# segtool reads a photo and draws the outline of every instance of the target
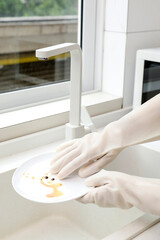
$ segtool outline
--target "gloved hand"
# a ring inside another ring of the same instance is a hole
[[[59,148],[59,152],[51,162],[51,173],[59,173],[58,176],[60,179],[64,178],[77,169],[81,167],[79,174],[81,177],[85,177],[97,172],[117,156],[121,150],[129,146],[148,141],[160,139],[160,93],[158,95],[131,112],[123,117],[117,121],[113,122],[105,127],[101,133],[92,133],[87,135],[80,139],[76,139],[66,143]]]
[[[158,215],[160,215],[160,179],[154,179],[144,178],[133,176],[126,174],[118,172],[108,171],[102,170],[96,174],[91,176],[85,180],[86,185],[94,188],[89,191],[86,195],[79,199],[80,202],[85,203],[92,203],[96,204],[101,207],[116,207],[120,208],[127,209],[134,206],[146,212]]]
[[[114,128],[113,124],[107,126],[102,133],[95,132],[87,135],[82,138],[78,139],[72,140],[61,146],[59,146],[57,154],[51,163],[51,167],[50,171],[55,174],[59,172],[58,177],[60,179],[64,178],[75,170],[81,167],[78,174],[82,177],[86,177],[100,170],[108,163],[116,157],[122,149],[118,147],[118,142],[120,138],[118,135],[119,131]]]

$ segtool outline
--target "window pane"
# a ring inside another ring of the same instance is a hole
[[[147,101],[159,93],[160,93],[160,63],[149,61],[145,61],[144,68],[143,86],[142,100],[142,104],[143,103]]]
[[[70,79],[70,57],[69,53],[51,58],[47,61],[39,61],[35,56],[35,51],[36,49],[66,42],[77,42],[77,28],[78,0],[1,0],[0,3],[0,75],[0,93],[36,87],[48,84],[52,84],[67,81]]]

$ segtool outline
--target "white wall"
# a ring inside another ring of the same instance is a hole
[[[160,47],[160,16],[159,12],[160,6],[160,1],[158,0],[106,0],[105,32],[104,33],[104,54],[103,77],[103,90],[122,97],[124,93],[124,99],[123,103],[124,107],[131,106],[133,97],[134,78],[135,66],[136,53],[137,49]]]

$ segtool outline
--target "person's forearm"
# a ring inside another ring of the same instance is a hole
[[[154,141],[159,141],[160,140],[160,136],[155,136],[157,137],[149,138],[141,142],[138,143],[140,144],[146,143]]]
[[[154,140],[160,140],[160,94],[159,94],[147,102],[123,117],[119,120],[114,123],[116,127],[121,133],[120,143],[120,147],[124,147]]]
[[[133,176],[129,176],[128,181],[125,182],[125,185],[123,181],[123,197],[124,195],[126,201],[130,203],[132,205],[142,210],[143,211],[153,214],[160,215],[160,180],[158,179],[152,179],[137,177]]]

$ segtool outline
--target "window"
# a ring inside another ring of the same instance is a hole
[[[78,22],[78,0],[13,0],[1,0],[0,3],[0,71],[0,110],[5,110],[23,105],[36,103],[39,101],[44,101],[59,97],[61,97],[69,94],[70,64],[70,58],[69,53],[57,56],[56,56],[48,61],[39,61],[35,56],[35,50],[44,47],[66,42],[77,42]]]
[[[7,111],[13,108],[31,104],[36,104],[39,102],[48,101],[69,95],[69,82],[70,58],[68,54],[57,56],[47,61],[39,61],[35,56],[35,50],[44,47],[66,42],[80,42],[83,52],[83,91],[88,91],[96,89],[100,89],[100,84],[95,83],[95,64],[95,60],[102,65],[98,58],[95,56],[96,42],[95,38],[97,29],[97,0],[90,0],[86,1],[80,0],[63,0],[59,1],[47,0],[48,1],[40,0],[35,1],[27,0],[16,0],[15,2],[8,0],[3,0],[0,4],[0,11],[3,17],[0,18],[0,56],[0,111]]]
[[[97,16],[97,5],[104,5],[104,1],[90,0],[86,1],[82,0],[17,0],[13,1],[9,0],[2,0],[0,4],[0,10],[3,17],[0,17],[0,104],[0,110],[4,112],[9,111],[16,107],[27,106],[40,103],[67,96],[69,95],[69,75],[70,61],[69,54],[58,56],[46,62],[38,60],[35,56],[35,50],[44,47],[66,42],[78,42],[81,44],[83,53],[83,91],[88,91],[96,89],[100,89],[100,85],[101,79],[95,83],[95,66],[102,65],[98,57],[95,56],[96,42],[95,37],[102,35],[95,32],[100,29],[97,22],[98,17],[102,20],[103,14]],[[99,63],[95,64],[95,59]]]

